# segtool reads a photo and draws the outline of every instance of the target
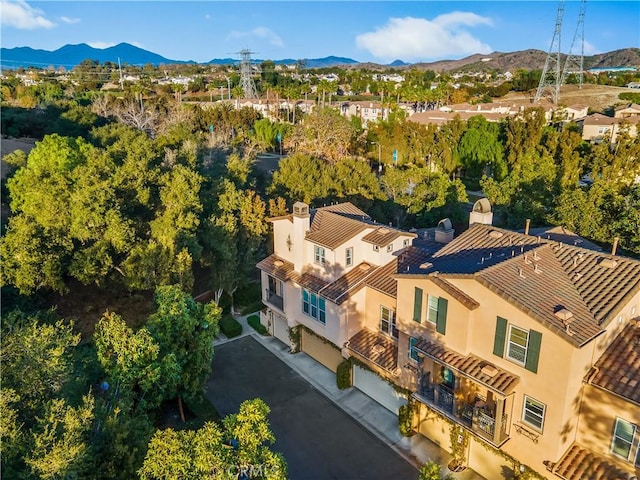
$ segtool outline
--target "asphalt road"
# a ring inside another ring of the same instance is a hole
[[[222,416],[236,412],[242,401],[259,397],[271,407],[269,422],[277,441],[271,447],[283,454],[288,464],[289,479],[298,480],[332,479],[341,480],[357,479],[378,480],[415,480],[419,474],[414,467],[334,404],[288,366],[251,337],[245,337],[216,347],[212,375],[207,384],[207,395]]]

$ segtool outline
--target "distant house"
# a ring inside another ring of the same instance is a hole
[[[627,118],[631,117],[640,116],[640,105],[636,104],[628,104],[630,105],[620,106],[615,109],[614,118]]]
[[[616,143],[619,133],[625,129],[629,135],[633,137],[637,136],[637,126],[640,119],[640,115],[623,117],[611,117],[597,113],[584,117],[580,123],[582,124],[582,139],[588,141],[595,143],[601,142],[606,138],[612,143]]]

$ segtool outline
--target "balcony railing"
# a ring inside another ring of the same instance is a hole
[[[506,432],[508,424],[508,417],[506,414],[502,416],[501,421],[496,423],[495,416],[486,410],[486,406],[480,406],[457,400],[450,388],[444,385],[430,383],[427,377],[423,377],[417,392],[414,396],[420,401],[425,404],[444,414],[448,417],[466,426],[480,436],[494,444],[502,444],[508,437]],[[498,436],[495,435],[497,423],[500,425],[500,432]]]
[[[283,297],[278,295],[273,291],[266,289],[265,292],[266,292],[266,296],[265,300],[271,305],[282,311],[283,311]]]

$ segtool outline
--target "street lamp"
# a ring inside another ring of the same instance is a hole
[[[370,142],[370,143],[378,146],[378,172],[380,173],[382,172],[381,157],[381,144],[378,142]]]

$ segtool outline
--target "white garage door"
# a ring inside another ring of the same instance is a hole
[[[286,319],[274,313],[272,318],[273,332],[273,336],[274,336],[287,345],[290,346],[290,340],[288,332],[288,325]]]
[[[354,386],[363,392],[389,410],[396,414],[398,413],[398,408],[402,405],[407,404],[407,398],[395,390],[391,385],[374,373],[355,365],[353,367],[353,382]]]

